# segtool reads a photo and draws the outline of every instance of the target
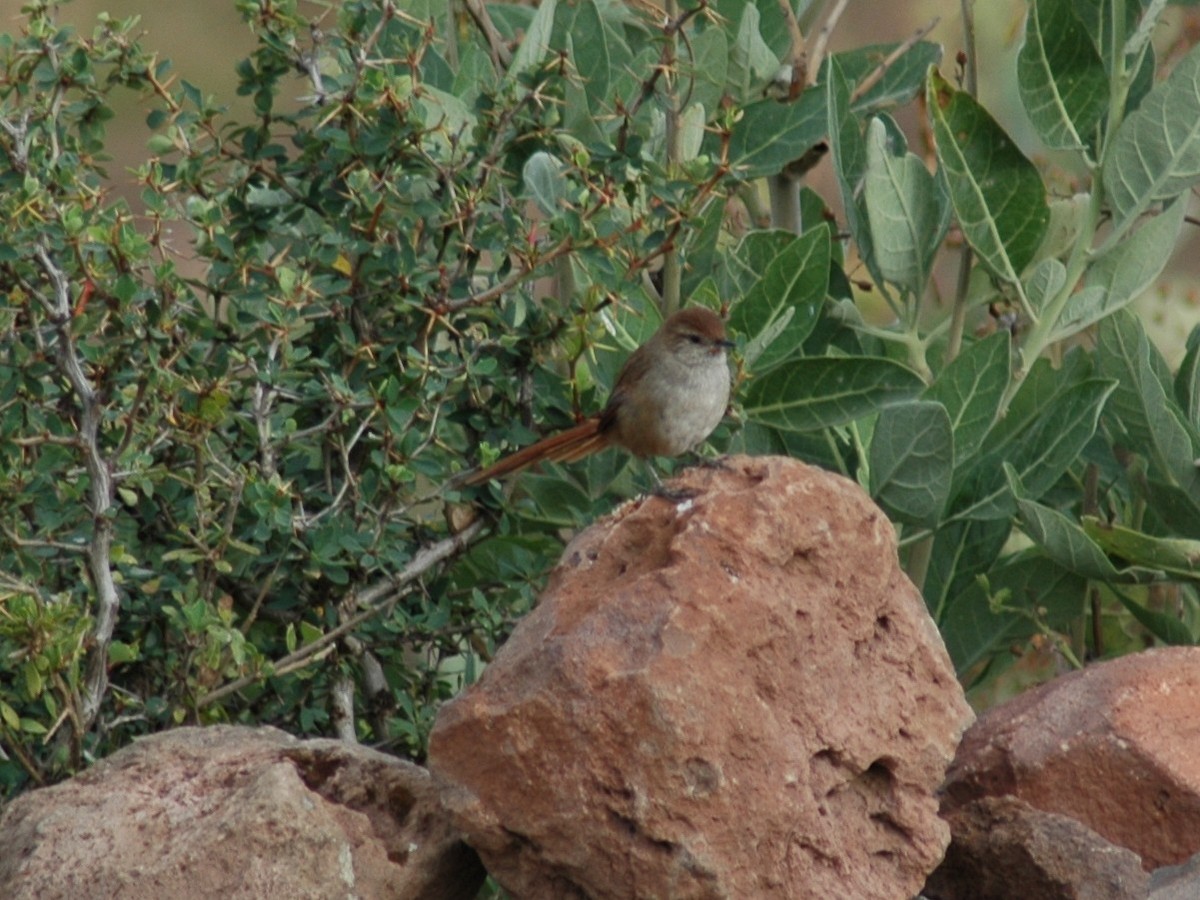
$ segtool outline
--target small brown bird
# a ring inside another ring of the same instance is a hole
[[[691,307],[674,313],[649,340],[630,355],[620,371],[604,411],[578,425],[533,444],[463,478],[463,484],[474,485],[514,473],[542,461],[575,461],[614,444],[639,457],[682,455],[703,441],[719,424],[728,406],[730,378],[726,352],[730,346],[722,319],[707,308]]]

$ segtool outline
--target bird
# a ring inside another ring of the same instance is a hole
[[[573,462],[611,446],[620,447],[639,458],[679,456],[691,450],[707,438],[721,421],[728,407],[731,381],[726,352],[734,345],[727,338],[723,319],[707,308],[698,306],[683,308],[667,318],[656,333],[628,357],[619,372],[604,410],[575,426],[541,440],[466,475],[461,482],[469,487],[507,476],[544,461]],[[650,468],[657,485],[659,478]]]

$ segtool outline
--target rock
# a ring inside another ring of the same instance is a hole
[[[1056,900],[1130,900],[1145,897],[1149,880],[1136,853],[1115,846],[1072,818],[1035,809],[1014,797],[986,798],[969,803],[950,814],[952,840],[944,861],[932,875],[921,895],[929,900]]]
[[[1179,863],[1200,851],[1200,683],[1200,648],[1181,647],[1153,650],[1097,664],[1059,678],[985,713],[966,734],[946,780],[944,809],[948,812],[978,797],[1012,795],[1039,809],[1073,817],[1111,842],[1139,854],[1148,869]]]
[[[273,728],[182,728],[141,739],[69,781],[19,797],[0,815],[0,880],[6,900],[120,896],[121,900],[216,898],[406,898],[410,900],[452,900],[474,898],[485,876],[478,860],[450,826],[425,769],[367,749],[330,740],[299,741]]]
[[[1149,900],[1196,900],[1200,895],[1200,853],[1181,865],[1161,868],[1153,871],[1150,882]]]
[[[671,486],[696,492],[683,503],[652,496],[628,505],[571,541],[538,606],[518,626],[477,683],[441,710],[432,735],[428,761],[456,821],[498,882],[521,900],[806,897],[900,898],[913,896],[940,859],[949,837],[933,795],[971,714],[920,595],[898,568],[892,526],[855,484],[786,459],[735,457],[718,468],[690,469]]]

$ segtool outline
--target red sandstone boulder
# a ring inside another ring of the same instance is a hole
[[[0,815],[0,893],[6,900],[109,897],[124,900],[169,900],[355,897],[406,900],[466,900],[475,896],[485,877],[478,860],[448,824],[426,771],[417,766],[363,748],[329,740],[300,741],[276,730],[216,726],[178,729],[142,739],[68,782],[20,796]]]
[[[1111,842],[1140,854],[1147,869],[1183,862],[1200,850],[1200,648],[1163,648],[1100,663],[1062,677],[987,712],[965,736],[946,782],[944,808],[948,814],[970,801],[985,796],[1014,795],[1037,809],[1071,816]]]
[[[732,458],[723,469],[691,469],[671,486],[695,491],[695,499],[678,503],[654,496],[629,505],[574,539],[536,609],[519,626],[476,685],[442,709],[432,735],[429,762],[454,817],[497,881],[521,900],[580,898],[906,898],[915,894],[941,857],[949,836],[933,796],[970,713],[922,598],[898,568],[892,526],[855,484],[785,458]]]

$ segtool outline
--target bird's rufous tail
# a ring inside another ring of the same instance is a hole
[[[609,437],[601,428],[601,420],[597,417],[587,420],[565,431],[555,434],[500,459],[488,467],[463,477],[462,484],[470,486],[484,483],[492,479],[506,476],[543,461],[572,462],[605,448],[609,443]]]

